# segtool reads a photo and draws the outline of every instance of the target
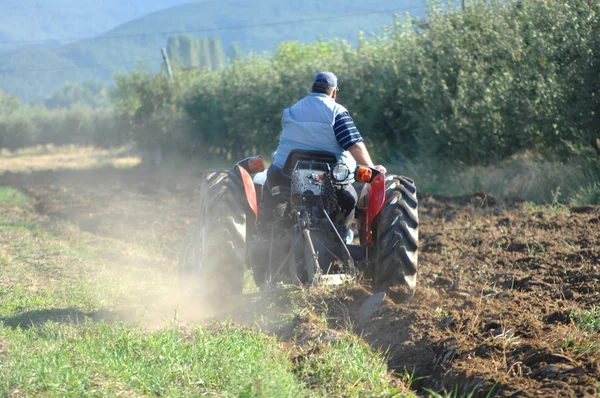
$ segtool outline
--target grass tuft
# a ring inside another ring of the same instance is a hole
[[[298,361],[297,373],[301,380],[306,380],[311,388],[321,392],[326,396],[342,396],[354,397],[365,396],[367,392],[373,396],[390,395],[389,379],[387,365],[381,353],[376,351],[365,343],[354,336],[349,335],[340,340],[325,343],[318,339],[304,349],[312,354]]]
[[[598,306],[593,309],[589,311],[581,312],[572,312],[570,315],[571,319],[575,319],[577,326],[582,330],[586,332],[591,332],[595,331],[600,330],[600,306]]]
[[[571,199],[571,204],[576,205],[600,205],[600,183],[592,183],[584,187],[581,187],[573,196]]]
[[[536,213],[540,212],[544,214],[547,218],[554,218],[560,215],[565,216],[569,216],[571,211],[569,207],[565,205],[560,203],[546,204],[538,204],[530,202],[525,202],[525,210],[530,213]]]
[[[20,191],[11,187],[0,187],[0,207],[19,207],[27,209],[32,209],[32,203],[31,199]]]

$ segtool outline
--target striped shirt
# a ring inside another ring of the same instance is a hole
[[[347,150],[356,144],[364,141],[360,133],[357,128],[356,128],[352,119],[347,111],[337,114],[333,127],[335,135],[338,142],[343,149]]]

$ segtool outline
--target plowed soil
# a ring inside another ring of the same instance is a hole
[[[532,397],[545,396],[597,396],[600,377],[600,341],[598,330],[584,331],[577,323],[575,314],[591,310],[600,303],[600,207],[572,207],[534,208],[523,203],[500,202],[482,193],[466,197],[420,197],[420,269],[418,290],[409,304],[402,289],[393,290],[368,324],[349,326],[372,345],[385,351],[389,359],[389,366],[400,374],[413,374],[412,388],[418,391],[446,391],[455,395]],[[197,209],[200,171],[177,177],[164,172],[154,172],[139,168],[124,170],[106,168],[92,171],[40,171],[27,174],[3,173],[0,184],[15,186],[37,199],[36,210],[49,216],[74,222],[84,231],[130,243],[152,245],[162,254],[164,272],[172,272],[180,242]],[[369,292],[361,287],[339,291],[326,299],[343,304],[350,321],[356,321],[356,311]],[[349,327],[335,322],[339,306],[329,306],[332,329]]]

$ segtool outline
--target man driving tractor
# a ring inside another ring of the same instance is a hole
[[[336,102],[338,91],[336,76],[330,72],[321,72],[315,76],[310,94],[283,112],[281,137],[273,163],[265,174],[263,157],[252,156],[237,162],[234,167],[206,171],[202,180],[199,219],[186,235],[179,268],[182,283],[198,280],[198,289],[208,296],[243,293],[245,269],[252,269],[255,282],[261,289],[274,289],[281,284],[297,283],[309,285],[327,280],[340,282],[343,275],[355,275],[358,270],[376,291],[405,282],[413,290],[417,280],[418,242],[418,201],[416,187],[411,179],[397,175],[387,175],[384,167],[373,163],[363,140],[347,110]],[[355,180],[362,184],[360,198],[352,184]],[[354,238],[354,229],[359,233],[358,242]],[[350,228],[354,221],[357,228]]]
[[[381,165],[374,165],[365,144],[348,111],[341,105],[336,102],[338,92],[337,77],[331,72],[320,72],[315,76],[311,89],[311,93],[291,107],[283,110],[282,121],[282,132],[273,163],[268,170],[267,186],[269,190],[278,185],[290,184],[289,177],[284,175],[283,170],[289,154],[294,150],[301,150],[322,151],[332,153],[353,171],[357,164],[372,167],[383,173],[387,170]],[[347,227],[354,218],[354,211],[357,201],[357,192],[349,180],[338,193],[338,199],[344,214],[344,223]]]

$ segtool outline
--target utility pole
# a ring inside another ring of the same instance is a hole
[[[462,11],[466,10],[465,9],[465,0],[461,0],[462,7]]]
[[[172,71],[167,53],[165,48],[162,48],[162,53],[164,61],[166,66],[167,72],[171,81],[173,80],[173,76]]]

